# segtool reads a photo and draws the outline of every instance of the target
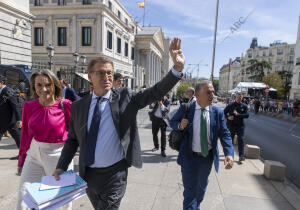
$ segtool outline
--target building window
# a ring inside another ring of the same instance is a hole
[[[108,49],[112,49],[112,32],[108,31],[107,32],[107,47]]]
[[[58,5],[66,5],[66,0],[58,0]]]
[[[134,60],[135,58],[135,48],[133,46],[131,49],[131,60]]]
[[[121,38],[118,37],[117,40],[117,53],[120,53],[121,55]]]
[[[269,50],[269,56],[272,56],[273,55],[271,50],[270,52]]]
[[[128,44],[129,43],[125,42],[125,56],[128,57]]]
[[[83,5],[85,5],[92,4],[92,0],[83,0]]]
[[[252,53],[249,53],[248,56],[248,58],[252,58]]]
[[[266,52],[264,50],[263,52],[263,56],[266,56]]]
[[[296,65],[300,65],[300,57],[297,57],[296,60]]]
[[[91,27],[82,27],[82,46],[91,46]]]
[[[67,44],[67,28],[65,27],[58,27],[58,46],[66,46]]]
[[[290,48],[290,53],[294,53],[294,48]]]
[[[112,9],[112,5],[111,1],[108,1],[108,6],[111,11]]]
[[[283,53],[283,49],[279,49],[278,47],[277,51],[277,55],[282,55]]]
[[[121,20],[121,13],[118,9],[118,16]]]
[[[298,85],[300,85],[300,73],[299,71],[298,78]]]
[[[43,28],[41,27],[35,27],[34,30],[34,42],[35,46],[43,46]]]
[[[125,18],[125,24],[128,25],[128,20],[129,19]]]
[[[135,31],[135,27],[133,26],[131,26],[133,34]]]
[[[41,0],[34,0],[34,6],[41,6]]]

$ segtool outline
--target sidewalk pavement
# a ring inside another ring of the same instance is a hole
[[[201,207],[202,210],[290,210],[295,209],[300,210],[300,190],[286,179],[284,182],[278,182],[267,180],[263,175],[263,163],[259,160],[253,160],[247,159],[241,166],[236,163],[231,170],[225,170],[221,162],[218,175],[213,168],[209,181],[208,189]],[[139,130],[141,142],[143,161],[143,169],[138,169],[133,167],[129,168],[127,189],[125,196],[122,200],[120,210],[182,210],[183,192],[180,169],[176,162],[177,156],[177,152],[167,148],[167,157],[163,158],[158,151],[154,152],[150,151],[153,147],[150,121],[146,120],[146,114],[143,120],[139,122]],[[17,155],[17,149],[12,139],[3,138],[0,144],[0,172],[0,210],[10,210],[15,209],[16,204],[18,184],[20,177],[15,175],[17,162],[16,160],[9,160],[9,158]],[[86,196],[73,202],[73,210],[79,209],[84,210],[93,209]],[[78,155],[75,158],[75,170],[78,171]],[[220,161],[224,160],[223,152],[220,146]],[[236,153],[236,160],[238,156]]]

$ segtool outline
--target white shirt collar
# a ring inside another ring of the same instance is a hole
[[[5,85],[1,88],[0,89],[0,95],[2,91],[6,86],[7,85]]]
[[[195,109],[198,110],[199,109],[200,110],[202,108],[197,102],[196,100],[196,105]],[[207,106],[205,107],[206,111],[209,111],[209,106]]]
[[[106,94],[101,97],[101,98],[105,98],[109,100],[111,94],[111,90],[109,90]],[[100,97],[96,95],[94,91],[93,90],[92,99],[92,100],[98,98],[96,97]]]

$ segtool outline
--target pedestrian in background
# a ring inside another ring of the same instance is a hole
[[[117,89],[118,88],[122,87],[124,82],[124,79],[122,74],[120,73],[114,73],[113,83],[113,87]]]
[[[182,179],[184,188],[183,197],[184,195],[183,206],[183,210],[196,210],[200,209],[200,205],[204,198],[208,183],[208,179],[213,163],[217,172],[218,171],[219,165],[218,138],[220,138],[225,157],[225,168],[229,169],[233,167],[233,160],[234,150],[229,130],[227,128],[225,123],[224,112],[219,108],[212,105],[214,94],[214,87],[210,81],[203,81],[196,85],[196,100],[190,104],[190,110],[188,115],[188,119],[185,119],[185,105],[183,104],[169,122],[173,129],[182,130],[187,127],[187,131],[181,143],[177,162],[181,167]]]
[[[245,103],[241,102],[243,97],[241,93],[237,93],[236,96],[235,102],[231,103],[225,107],[224,111],[225,117],[227,120],[227,127],[229,130],[231,134],[232,142],[234,139],[235,135],[237,135],[238,143],[239,161],[240,165],[245,159],[244,148],[244,131],[245,127],[244,123],[244,119],[249,117],[247,105]]]
[[[62,79],[61,78],[60,83],[63,89],[62,92],[62,97],[65,99],[67,99],[73,102],[79,99],[79,98],[75,91],[72,87],[70,87],[71,85],[70,84],[68,85],[64,79]]]
[[[152,150],[153,152],[159,150],[159,144],[158,135],[159,129],[161,132],[161,155],[166,158],[165,148],[166,150],[166,130],[168,123],[169,118],[168,116],[170,109],[170,103],[166,96],[164,96],[163,99],[156,102],[150,105],[150,108],[152,108],[152,110],[150,113],[152,124],[152,131],[154,147]]]
[[[190,102],[196,101],[195,93],[195,89],[192,87],[188,87],[186,90],[185,94],[188,100],[185,102],[190,103],[192,103]]]
[[[15,92],[10,88],[6,86],[7,78],[4,76],[0,75],[0,140],[6,131],[10,131],[9,132],[15,141],[16,144],[19,149],[20,141],[20,128],[22,127],[21,114],[20,106],[19,106]],[[14,157],[10,159],[18,159],[18,157]]]
[[[49,70],[40,70],[33,73],[30,78],[30,86],[32,97],[37,99],[25,103],[23,107],[23,112],[22,116],[23,124],[21,134],[21,141],[19,153],[18,170],[21,174],[18,203],[17,209],[27,209],[26,205],[22,200],[22,199],[26,192],[25,186],[31,183],[40,181],[43,176],[51,176],[56,167],[60,155],[68,134],[68,130],[70,119],[71,101],[61,99],[62,89],[59,80],[53,72]],[[71,209],[71,204],[67,204],[66,208]],[[73,164],[70,164],[70,169],[73,169]]]

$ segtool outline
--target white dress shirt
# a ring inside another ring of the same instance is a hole
[[[7,86],[5,85],[1,88],[0,89],[0,95],[2,92],[2,90]]]
[[[201,152],[201,141],[200,137],[201,125],[201,109],[200,105],[196,102],[196,104],[193,122],[193,134],[192,151],[195,152]],[[206,111],[205,110],[205,115],[207,126],[207,134],[208,146],[208,150],[210,150],[212,148],[210,138],[210,121],[209,106],[205,107]]]

